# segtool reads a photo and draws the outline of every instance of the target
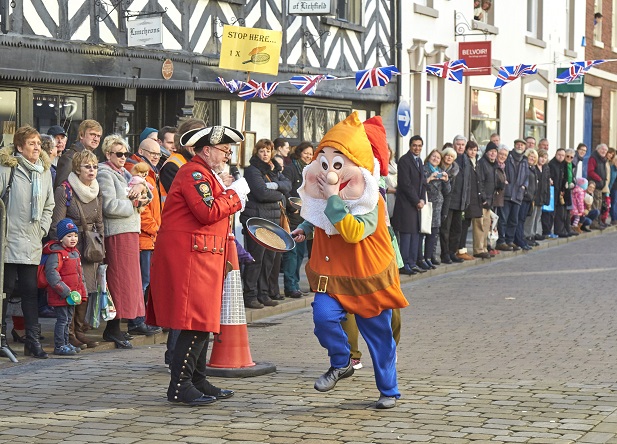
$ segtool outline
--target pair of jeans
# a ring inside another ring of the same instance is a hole
[[[520,247],[529,246],[525,238],[524,230],[525,224],[530,207],[532,203],[531,201],[523,201],[519,208],[518,221],[517,226],[515,232],[514,243]]]
[[[415,266],[417,261],[419,257],[419,252],[421,247],[420,240],[420,233],[404,233],[400,232],[400,250],[403,262],[411,267]]]
[[[142,289],[144,296],[144,300],[146,297],[146,291],[150,283],[150,277],[151,259],[153,251],[151,250],[140,250],[140,267],[142,282]],[[141,316],[134,319],[130,319],[126,322],[129,329],[137,327],[145,323],[145,316]]]
[[[69,345],[69,327],[74,313],[75,307],[73,306],[58,306],[54,309],[56,316],[56,321],[54,331],[54,345],[56,349],[58,349],[65,345]]]
[[[306,252],[306,242],[297,242],[295,248],[290,251],[283,253],[282,258],[282,266],[284,278],[284,291],[286,292],[300,291],[300,271]]]
[[[509,200],[506,200],[503,207],[498,209],[499,221],[498,220],[499,230],[499,238],[496,244],[508,244],[513,243],[517,226],[520,207],[521,205]]]

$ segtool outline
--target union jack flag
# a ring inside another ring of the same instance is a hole
[[[500,89],[506,84],[520,77],[526,76],[528,75],[537,74],[537,65],[530,65],[520,64],[516,66],[500,66],[497,76],[494,87],[496,89]]]
[[[278,86],[280,82],[266,82],[260,83],[253,80],[249,80],[248,82],[245,82],[243,87],[238,93],[238,97],[244,100],[248,100],[257,97],[264,99],[272,95]]]
[[[558,84],[564,84],[569,83],[578,78],[585,73],[592,67],[605,62],[605,60],[600,59],[594,60],[575,62],[571,62],[571,65],[568,70],[563,71],[562,73],[555,78],[554,82]]]
[[[356,89],[359,90],[365,89],[377,86],[384,86],[390,82],[393,73],[399,73],[398,69],[393,64],[388,66],[380,67],[356,72]]]
[[[217,81],[223,86],[231,93],[235,93],[236,92],[244,86],[244,82],[235,80],[232,80],[228,82],[226,81],[221,77],[217,77]]]
[[[318,75],[314,76],[308,75],[297,75],[299,76],[294,76],[290,79],[290,83],[294,86],[301,92],[307,95],[313,95],[316,91],[317,85],[323,80],[329,80],[336,79],[336,77],[331,75]]]
[[[458,83],[462,83],[463,72],[468,68],[464,59],[456,60],[439,64],[426,65],[426,73],[447,79]]]

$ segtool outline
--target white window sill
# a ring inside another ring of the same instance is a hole
[[[564,49],[564,55],[571,58],[576,58],[578,55],[576,51],[568,49]]]
[[[528,36],[525,37],[525,42],[528,44],[542,48],[546,48],[546,42],[540,39]]]
[[[476,20],[472,20],[472,29],[475,30],[479,30],[488,34],[497,35],[499,34],[499,28],[497,27],[481,21]]]
[[[423,15],[428,16],[434,18],[438,18],[439,16],[439,12],[437,9],[430,7],[414,3],[414,13]]]
[[[595,41],[594,39],[593,45],[600,48],[604,48],[604,43],[601,41]]]

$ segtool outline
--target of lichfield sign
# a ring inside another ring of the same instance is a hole
[[[334,0],[288,0],[288,13],[291,15],[332,15],[335,13],[336,5]]]

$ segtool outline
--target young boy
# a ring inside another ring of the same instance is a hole
[[[48,255],[45,265],[45,274],[48,284],[48,305],[55,307],[56,319],[54,334],[54,355],[69,356],[74,355],[81,350],[69,344],[69,327],[74,311],[74,306],[86,301],[87,293],[79,253],[76,247],[78,240],[78,228],[71,219],[66,218],[57,223],[57,234],[58,240],[47,243],[44,247],[43,254]]]

